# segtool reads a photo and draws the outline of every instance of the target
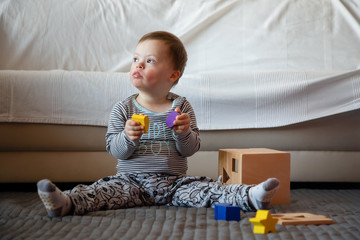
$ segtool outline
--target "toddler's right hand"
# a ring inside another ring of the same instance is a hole
[[[143,126],[138,122],[131,119],[130,119],[126,121],[125,128],[125,132],[128,137],[133,141],[135,141],[139,140],[144,132],[144,126]]]

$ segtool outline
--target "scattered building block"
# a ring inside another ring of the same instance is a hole
[[[173,111],[169,113],[166,120],[166,125],[170,128],[171,128],[175,125],[174,124],[173,122],[177,119],[176,118],[179,114],[178,112],[174,111]]]
[[[215,204],[215,219],[218,220],[236,221],[240,221],[240,207],[238,206],[233,206],[230,204],[222,203],[224,204]]]
[[[254,218],[249,219],[249,220],[253,225],[254,226],[253,231],[256,234],[266,234],[270,232],[275,233],[276,233],[276,227],[275,227],[278,220],[278,219],[273,218],[269,210],[257,210],[256,217]]]
[[[316,225],[329,224],[333,224],[334,222],[332,219],[322,215],[316,215],[308,213],[283,213],[279,214],[273,214],[272,217],[278,219],[278,224],[285,225]]]
[[[272,199],[271,204],[290,204],[290,153],[286,152],[263,148],[254,148],[250,149],[219,149],[218,170],[218,174],[223,176],[222,181],[227,184],[245,184],[249,185],[254,184],[258,184],[270,178],[276,177],[280,182],[280,186],[278,191]]]
[[[139,122],[143,127],[144,125],[144,132],[147,133],[149,126],[149,120],[148,116],[144,115],[139,115],[136,114],[132,115],[132,120],[135,121]]]

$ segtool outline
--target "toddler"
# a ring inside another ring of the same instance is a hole
[[[194,207],[210,207],[217,203],[227,203],[240,206],[243,211],[250,211],[268,208],[272,197],[279,187],[279,180],[272,178],[255,186],[239,184],[227,185],[206,177],[186,176],[187,166],[187,158],[199,150],[200,146],[199,130],[197,126],[195,114],[190,104],[185,98],[170,92],[171,88],[176,85],[183,73],[187,60],[187,53],[181,41],[171,33],[165,32],[152,32],[145,35],[140,39],[136,48],[130,72],[131,83],[138,89],[138,93],[131,96],[115,105],[111,111],[106,136],[106,150],[118,160],[116,175],[103,178],[91,185],[79,185],[71,190],[62,192],[49,180],[45,179],[37,182],[38,192],[50,217],[58,217],[71,214],[80,215],[92,211],[125,208],[140,206],[163,205]],[[138,122],[131,119],[133,114],[147,115],[150,123],[148,131]],[[171,111],[175,111],[179,114],[174,121],[172,129],[166,126],[166,118]]]

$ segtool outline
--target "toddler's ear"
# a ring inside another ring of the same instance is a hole
[[[179,78],[181,74],[181,72],[177,70],[174,70],[172,74],[169,79],[172,83],[175,83]]]

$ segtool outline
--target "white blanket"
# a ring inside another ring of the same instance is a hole
[[[191,103],[196,113],[199,127],[203,130],[212,129],[231,129],[277,127],[353,110],[360,108],[360,70],[346,72],[270,72],[258,72],[210,73],[194,75],[185,74],[173,91],[186,97]],[[93,125],[106,126],[111,108],[116,102],[125,98],[137,90],[130,84],[129,73],[112,73],[68,71],[59,70],[55,71],[9,71],[0,71],[0,122],[19,122]]]
[[[182,39],[189,53],[189,61],[185,72],[189,74],[212,71],[222,72],[231,71],[275,71],[286,70],[309,71],[349,71],[360,67],[360,5],[358,0],[328,0],[322,1],[296,0],[172,0],[98,0],[94,1],[52,0],[1,0],[0,5],[0,70],[51,70],[124,72],[128,72],[137,41],[145,33],[157,30],[171,31]]]
[[[0,122],[23,122],[73,124],[106,125],[110,110],[115,102],[137,91],[129,84],[128,73],[137,41],[145,33],[157,30],[164,30],[172,32],[181,38],[187,48],[189,59],[184,76],[174,91],[187,97],[193,105],[198,117],[200,129],[224,129],[272,127],[281,126],[348,111],[359,108],[359,91],[360,47],[360,5],[357,0],[333,0],[329,1],[287,0],[175,0],[171,1],[157,0],[99,0],[95,1],[49,0],[1,0],[0,5],[0,71],[0,98]]]

